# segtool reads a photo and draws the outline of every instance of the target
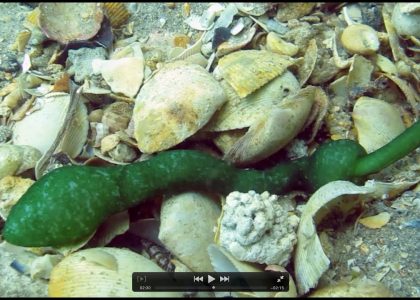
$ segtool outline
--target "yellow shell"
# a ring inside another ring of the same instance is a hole
[[[39,7],[37,7],[33,10],[26,16],[25,23],[26,24],[31,28],[35,27],[39,27],[39,19],[40,11]]]
[[[366,97],[365,96],[358,99],[354,107],[352,117],[353,117],[358,137],[358,141],[365,149],[368,153],[372,152],[386,144],[406,129],[398,110],[390,104],[382,100]]]
[[[181,297],[182,294],[178,292],[132,292],[132,272],[165,272],[153,262],[142,256],[129,250],[106,247],[100,248],[92,248],[79,251],[68,256],[55,266],[52,270],[48,287],[48,296],[53,297],[142,297]]]
[[[164,66],[148,81],[144,85],[137,96],[133,114],[134,126],[134,136],[138,143],[139,149],[145,153],[152,153],[170,148],[178,144],[195,133],[205,125],[214,113],[227,100],[219,83],[202,67],[198,65],[178,61]]]
[[[126,23],[130,17],[130,13],[127,9],[125,3],[121,3],[115,2],[117,3],[104,3],[104,7],[107,13],[107,15],[113,28],[117,28]]]
[[[39,159],[41,158],[41,154],[39,150],[27,145],[20,145],[0,144],[0,179],[6,176],[18,174],[27,170],[34,167]]]
[[[341,39],[342,44],[344,48],[348,51],[353,54],[369,55],[375,53],[379,48],[380,44],[377,32],[371,27],[367,25],[361,24],[354,24],[345,28],[342,34]]]
[[[215,73],[228,82],[240,97],[243,98],[253,92],[284,72],[294,62],[286,57],[266,50],[242,50],[227,55],[220,59]]]
[[[11,47],[11,50],[16,50],[19,52],[24,52],[27,44],[31,36],[31,31],[27,30],[22,30],[24,31],[19,32],[14,43]]]
[[[267,50],[272,51],[272,52],[284,55],[292,56],[296,55],[299,49],[299,47],[291,43],[289,43],[283,40],[279,35],[274,32],[269,32],[266,38],[266,44]]]

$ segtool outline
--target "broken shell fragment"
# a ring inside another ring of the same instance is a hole
[[[145,83],[137,96],[133,114],[134,124],[134,136],[138,143],[139,149],[146,154],[164,150],[180,143],[203,127],[214,113],[227,99],[219,83],[202,67],[198,65],[178,61],[164,66],[149,80]]]
[[[71,41],[82,40],[88,40],[97,34],[101,26],[101,23],[103,19],[103,3],[41,3],[40,6],[39,25],[46,35],[46,36],[63,44],[66,44]]]
[[[299,47],[291,43],[289,43],[283,40],[279,35],[274,32],[269,32],[266,38],[266,44],[267,50],[283,55],[292,56],[296,55],[299,50]]]
[[[0,180],[0,217],[5,220],[9,214],[11,209],[17,202],[21,197],[34,182],[34,181],[28,178],[24,178],[11,176],[6,176]]]
[[[41,154],[39,150],[31,146],[25,145],[18,145],[2,144],[0,147],[0,179],[6,176],[19,174],[25,171],[34,167],[39,159],[41,158]]]
[[[371,229],[377,229],[382,227],[388,223],[390,219],[391,215],[387,212],[382,212],[382,213],[372,216],[363,218],[359,220],[359,224],[360,223],[366,227],[370,228]]]
[[[348,51],[353,54],[368,55],[375,53],[379,48],[380,44],[377,32],[371,27],[367,25],[361,24],[354,24],[345,28],[342,34],[341,38],[341,42],[344,48]]]
[[[352,115],[357,133],[358,141],[365,149],[369,153],[370,153],[380,148],[389,142],[405,130],[405,126],[398,110],[390,104],[382,100],[363,96],[358,99],[355,104]]]
[[[199,193],[194,193],[184,193],[177,195],[165,200],[162,205],[161,212],[161,222],[159,232],[159,240],[183,263],[194,272],[209,272],[213,271],[210,259],[207,253],[207,248],[213,241],[214,234],[213,229],[216,225],[221,212],[219,205],[213,199],[206,195]]]
[[[144,75],[144,60],[137,57],[124,57],[124,58],[108,60],[102,60],[94,59],[93,65],[94,73],[100,73],[106,82],[114,93],[121,93],[126,96],[133,98],[137,93],[143,81]]]
[[[214,72],[214,75],[227,81],[241,98],[245,97],[270,81],[279,75],[286,71],[287,67],[293,64],[293,61],[284,56],[265,50],[241,50],[227,55],[220,59],[218,64]]]
[[[415,36],[416,38],[420,38],[420,3],[397,3],[394,7],[392,14],[392,23],[399,36]]]
[[[119,27],[127,22],[130,16],[130,13],[126,7],[126,3],[110,2],[106,2],[103,4],[112,27],[115,28],[119,28]]]
[[[124,297],[130,296],[133,297],[181,297],[182,294],[178,292],[133,292],[131,278],[133,272],[165,272],[158,265],[143,256],[129,250],[107,247],[85,249],[71,254],[58,263],[52,270],[48,287],[48,296],[53,297]]]

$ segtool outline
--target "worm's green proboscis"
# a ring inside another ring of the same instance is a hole
[[[76,243],[90,236],[108,216],[129,208],[154,195],[166,192],[178,192],[190,190],[205,190],[225,194],[235,191],[245,192],[252,190],[261,193],[265,191],[275,194],[281,194],[294,189],[305,189],[311,192],[329,182],[336,180],[350,180],[356,183],[367,175],[378,171],[420,146],[420,123],[418,122],[398,137],[382,148],[368,155],[358,143],[350,140],[342,140],[325,143],[311,156],[278,165],[268,170],[238,169],[223,161],[199,151],[189,150],[176,150],[163,152],[149,160],[125,166],[104,167],[70,166],[59,168],[49,173],[33,184],[12,209],[6,221],[3,232],[4,239],[12,244],[32,247],[49,246],[58,247]]]

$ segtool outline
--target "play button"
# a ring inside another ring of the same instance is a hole
[[[208,283],[210,283],[216,279],[210,275],[208,275]]]

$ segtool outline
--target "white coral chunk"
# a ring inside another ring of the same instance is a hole
[[[300,219],[296,215],[289,213],[293,209],[287,201],[279,200],[278,196],[269,194],[268,191],[258,195],[254,190],[247,193],[233,192],[228,195],[226,199],[226,203],[223,208],[223,216],[221,221],[220,234],[220,244],[239,260],[259,263],[285,265],[289,262],[293,248],[296,243],[296,230]]]

